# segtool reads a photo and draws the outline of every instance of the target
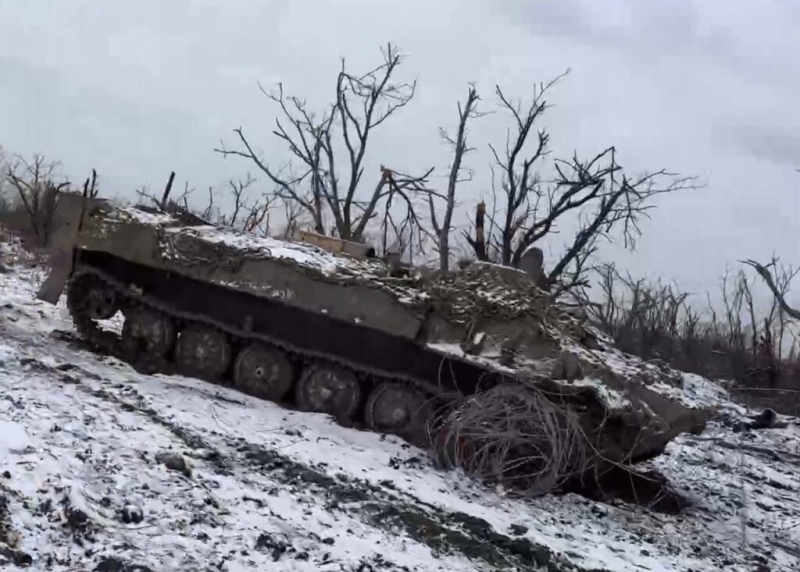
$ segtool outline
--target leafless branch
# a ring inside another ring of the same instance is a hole
[[[430,212],[431,224],[436,237],[437,248],[439,255],[439,268],[444,271],[449,270],[450,254],[450,246],[449,242],[453,216],[456,205],[456,189],[458,184],[472,177],[462,178],[463,167],[462,167],[464,156],[474,149],[468,145],[468,121],[481,115],[476,108],[480,98],[474,85],[470,84],[464,103],[458,102],[458,127],[454,139],[443,128],[439,129],[441,138],[451,145],[453,150],[453,157],[449,173],[447,190],[441,223],[438,219],[434,198],[431,194],[428,198]]]
[[[235,129],[240,149],[227,149],[223,144],[215,150],[225,156],[240,156],[253,162],[276,187],[271,196],[298,204],[312,219],[316,233],[325,233],[325,214],[331,213],[334,225],[333,232],[346,239],[361,240],[369,222],[377,216],[379,202],[387,197],[383,176],[365,200],[358,196],[369,139],[372,131],[409,103],[415,95],[417,83],[402,83],[394,80],[394,76],[404,57],[391,43],[382,51],[383,63],[365,74],[357,75],[348,71],[344,59],[336,83],[335,100],[319,118],[309,110],[305,100],[285,94],[282,83],[271,93],[259,86],[263,94],[279,107],[281,114],[272,133],[285,145],[291,156],[290,163],[275,171],[256,152],[241,128]],[[337,129],[345,149],[347,173],[342,184],[338,173],[339,163],[334,144]],[[300,165],[299,175],[285,175],[294,172],[293,164]]]
[[[586,285],[589,257],[598,250],[598,238],[613,239],[618,229],[626,246],[633,249],[641,231],[640,222],[650,214],[656,196],[696,187],[695,178],[683,177],[661,170],[634,177],[624,174],[617,160],[616,148],[610,147],[588,160],[580,159],[575,153],[570,160],[556,160],[553,165],[556,175],[552,181],[544,182],[538,172],[538,166],[548,154],[549,134],[541,128],[533,138],[535,126],[549,106],[545,98],[549,91],[568,71],[548,83],[536,86],[532,101],[526,105],[509,99],[498,85],[496,91],[500,108],[511,116],[513,128],[509,131],[503,153],[490,144],[499,182],[501,200],[493,200],[492,230],[484,239],[480,256],[489,256],[496,243],[499,263],[516,267],[527,249],[557,231],[558,223],[570,214],[580,218],[581,222],[573,239],[549,272],[549,283],[556,286],[556,293],[561,294]],[[481,243],[470,239],[470,244]]]
[[[781,308],[788,316],[795,320],[800,320],[800,311],[793,308],[786,302],[785,298],[789,283],[792,279],[800,270],[800,269],[794,270],[789,269],[785,274],[783,288],[779,283],[779,279],[770,271],[777,267],[778,259],[773,256],[771,262],[765,266],[753,260],[746,260],[741,262],[752,267],[758,273],[774,296]]]

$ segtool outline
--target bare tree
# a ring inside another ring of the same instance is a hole
[[[771,261],[768,265],[763,265],[753,260],[741,261],[756,270],[774,296],[779,305],[780,309],[791,318],[795,320],[800,320],[800,312],[789,305],[785,300],[791,280],[800,270],[800,269],[782,268],[777,267],[778,260],[774,255]]]
[[[300,227],[301,225],[300,220],[302,212],[302,206],[298,203],[290,201],[282,201],[284,209],[284,214],[285,224],[284,229],[279,236],[285,239],[291,238]]]
[[[171,171],[160,198],[151,193],[146,186],[134,191],[139,198],[140,203],[150,203],[156,208],[166,212],[170,212],[183,210],[187,212],[191,211],[189,206],[188,197],[194,192],[194,188],[189,188],[189,183],[185,181],[184,190],[177,198],[173,198],[172,191],[176,175],[175,171]]]
[[[430,211],[431,225],[435,234],[435,238],[439,257],[439,269],[445,271],[449,270],[450,256],[450,235],[453,217],[456,205],[456,189],[458,184],[472,179],[472,172],[468,171],[464,175],[463,162],[464,156],[475,148],[468,146],[467,138],[468,134],[467,124],[469,120],[480,116],[476,107],[480,98],[474,84],[470,84],[464,103],[458,102],[458,126],[455,136],[451,136],[444,128],[440,128],[440,137],[453,148],[453,157],[449,172],[447,191],[445,195],[444,211],[441,220],[437,217],[434,194],[428,196]]]
[[[389,44],[382,52],[383,62],[367,73],[359,75],[348,72],[344,58],[336,83],[335,100],[320,117],[310,111],[305,100],[285,94],[281,83],[274,92],[262,91],[282,112],[272,133],[286,145],[292,158],[287,164],[277,168],[269,165],[255,150],[241,127],[234,130],[240,145],[238,149],[228,149],[223,145],[215,150],[225,156],[240,156],[252,161],[275,186],[273,194],[284,201],[297,202],[311,219],[316,233],[326,233],[325,217],[328,213],[333,219],[333,232],[343,239],[362,240],[368,223],[378,215],[380,203],[397,191],[414,192],[425,188],[419,183],[426,181],[432,169],[420,177],[395,177],[395,189],[388,188],[387,169],[381,168],[381,175],[371,193],[362,198],[358,193],[364,172],[364,163],[369,141],[373,131],[410,102],[416,93],[416,81],[409,83],[397,82],[394,77],[404,57],[395,46]],[[346,174],[339,178],[340,163],[346,165]],[[341,145],[338,149],[334,143],[334,135]],[[346,158],[340,161],[342,147]]]
[[[750,388],[789,388],[797,386],[800,363],[796,362],[797,342],[794,330],[786,325],[777,301],[765,308],[757,309],[756,278],[743,270],[733,273],[727,270],[721,281],[720,299],[715,303],[709,295],[706,311],[702,314],[689,304],[690,295],[673,284],[653,283],[621,275],[612,264],[601,264],[594,268],[598,275],[599,294],[593,299],[584,298],[584,305],[595,324],[615,339],[618,348],[646,359],[662,359],[679,370],[693,372],[707,377],[737,382],[740,386]],[[794,272],[783,269],[774,273],[773,280],[781,292],[786,292]],[[790,401],[784,404],[789,410],[798,404]]]
[[[247,232],[252,232],[266,236],[269,232],[269,215],[274,205],[275,197],[263,195],[253,201],[249,191],[258,181],[248,172],[245,179],[229,179],[221,191],[209,187],[207,204],[203,212],[204,218],[212,220],[218,225]],[[215,198],[217,194],[229,197],[232,203],[228,213],[222,212],[220,206],[215,206]]]
[[[98,177],[96,169],[92,169],[92,175],[85,180],[83,187],[83,196],[89,198],[96,198],[99,194]]]
[[[426,197],[439,196],[427,188],[427,175],[420,177],[415,177],[393,172],[381,165],[383,174],[387,187],[387,193],[384,205],[381,227],[382,239],[382,251],[385,256],[391,250],[399,254],[406,254],[411,262],[414,257],[415,249],[421,253],[425,254],[425,240],[436,238],[429,232],[416,212],[416,200]],[[395,199],[404,205],[403,217],[399,223],[394,219],[393,210]],[[395,244],[392,250],[389,245],[389,238],[390,234]]]
[[[69,181],[56,182],[56,173],[61,164],[54,162],[48,162],[44,156],[36,154],[30,162],[21,156],[16,155],[6,170],[6,179],[15,190],[25,210],[28,220],[30,231],[33,235],[38,245],[43,246],[47,244],[58,197],[61,192],[70,185]]]
[[[185,218],[197,224],[205,224],[212,223],[217,225],[267,236],[269,232],[270,214],[275,205],[275,196],[264,195],[253,201],[248,192],[257,181],[249,172],[244,180],[229,179],[222,188],[208,187],[206,203],[202,209],[190,204],[189,196],[196,190],[189,187],[188,181],[184,185],[184,189],[180,195],[173,196],[171,192],[175,181],[175,172],[171,172],[160,199],[144,188],[135,190],[141,203],[151,203],[156,208]],[[230,204],[229,208],[225,207],[226,203]]]
[[[567,74],[570,70],[546,84],[539,84],[534,91],[533,101],[526,105],[510,100],[498,85],[496,92],[501,109],[512,116],[514,128],[509,132],[503,153],[490,145],[499,182],[500,193],[493,187],[495,198],[490,219],[491,229],[485,238],[485,245],[475,249],[477,257],[496,250],[500,264],[516,266],[527,249],[556,231],[558,224],[569,214],[578,215],[580,222],[577,232],[549,273],[550,284],[556,284],[560,293],[585,283],[589,256],[596,251],[599,238],[613,239],[613,230],[621,229],[626,246],[633,248],[640,231],[639,222],[653,206],[651,201],[658,195],[694,187],[694,178],[677,176],[664,170],[648,173],[635,177],[625,175],[617,161],[615,148],[611,146],[587,161],[575,155],[569,160],[556,160],[553,165],[557,176],[550,182],[543,181],[537,168],[548,154],[549,134],[542,128],[534,135],[534,126],[549,106],[545,98],[550,88]],[[476,239],[469,239],[474,248]]]

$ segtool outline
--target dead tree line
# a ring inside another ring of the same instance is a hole
[[[662,169],[635,176],[625,173],[618,161],[616,147],[610,146],[590,158],[550,159],[550,134],[541,125],[550,91],[570,70],[547,83],[536,84],[530,102],[513,100],[498,84],[494,91],[498,115],[510,120],[504,147],[490,142],[491,193],[476,208],[474,225],[464,226],[462,206],[468,203],[463,184],[473,179],[473,170],[467,166],[467,156],[478,148],[469,136],[473,121],[486,115],[477,86],[469,84],[465,98],[457,104],[453,131],[440,127],[440,138],[451,148],[445,188],[437,189],[431,181],[432,165],[417,173],[407,173],[383,164],[373,178],[366,175],[369,146],[378,132],[412,102],[417,92],[417,79],[407,81],[400,78],[405,56],[391,43],[382,49],[379,64],[363,72],[353,72],[342,58],[331,100],[318,114],[304,99],[287,93],[281,83],[270,92],[259,84],[259,88],[278,113],[271,134],[289,154],[283,162],[264,157],[243,127],[234,128],[234,146],[222,144],[215,150],[224,157],[239,157],[254,166],[264,188],[255,194],[255,177],[229,181],[225,190],[209,188],[206,207],[194,210],[200,218],[247,231],[268,233],[272,209],[283,205],[288,229],[306,225],[317,232],[357,241],[380,239],[384,251],[398,249],[425,254],[429,246],[437,255],[439,269],[449,270],[454,247],[465,241],[475,258],[516,267],[528,248],[545,245],[571,221],[578,226],[562,253],[548,265],[549,284],[556,295],[586,285],[592,258],[603,240],[621,239],[632,248],[641,231],[640,224],[654,206],[658,196],[694,186],[694,179],[678,176]],[[171,174],[163,193],[155,197],[142,188],[140,198],[164,210],[171,205],[189,211],[191,190],[186,184],[183,193],[172,199],[175,174]],[[11,178],[18,187],[49,174]]]
[[[278,234],[289,236],[294,230],[297,218],[296,209],[284,208],[285,230],[281,233],[276,233],[271,224],[271,216],[276,206],[275,198],[265,193],[255,194],[252,192],[259,181],[248,172],[243,179],[229,179],[223,185],[215,187],[209,186],[203,203],[190,198],[197,192],[186,180],[182,193],[176,195],[172,193],[176,174],[173,170],[160,197],[152,193],[145,187],[135,190],[139,203],[192,220],[198,224],[212,224],[264,236]],[[287,203],[285,207],[295,206]]]
[[[242,127],[234,129],[236,146],[221,145],[215,150],[225,157],[235,156],[246,159],[265,175],[274,198],[295,204],[316,232],[335,235],[345,239],[361,241],[378,225],[386,249],[390,232],[401,245],[414,235],[418,251],[430,244],[437,253],[439,269],[448,270],[453,256],[452,233],[461,226],[459,207],[465,202],[460,185],[473,179],[473,171],[465,166],[465,157],[476,148],[469,138],[472,121],[487,114],[477,108],[482,99],[475,85],[469,84],[466,96],[458,105],[454,131],[440,128],[440,136],[451,148],[446,187],[437,191],[431,183],[432,166],[417,175],[405,175],[383,165],[372,185],[364,176],[368,146],[378,129],[411,103],[417,91],[417,80],[406,82],[398,78],[405,57],[391,43],[382,50],[382,62],[365,73],[352,73],[343,58],[337,75],[333,100],[319,114],[312,111],[306,100],[286,93],[281,83],[272,92],[258,86],[278,112],[272,135],[287,149],[290,158],[282,163],[269,161],[260,154]],[[525,251],[558,233],[570,217],[578,222],[576,231],[559,257],[549,267],[549,282],[558,294],[586,284],[591,259],[602,240],[620,239],[632,249],[641,231],[640,223],[655,205],[657,196],[696,186],[693,178],[679,176],[662,169],[635,176],[624,172],[612,145],[592,157],[548,160],[550,135],[539,123],[549,106],[547,98],[551,89],[568,74],[569,70],[549,82],[537,84],[530,102],[512,100],[499,85],[494,88],[498,111],[511,122],[504,148],[491,143],[492,198],[479,204],[474,225],[460,233],[477,259],[516,267]],[[546,168],[555,174],[547,180],[542,174]],[[420,204],[427,208],[424,217],[419,208]]]
[[[17,154],[6,159],[0,147],[0,163],[2,167],[0,174],[0,222],[6,227],[19,233],[25,242],[38,248],[48,246],[59,197],[66,192],[79,192],[88,197],[95,197],[99,194],[98,176],[95,168],[82,184],[82,191],[78,188],[72,188],[72,183],[60,174],[61,164],[56,161],[51,161],[41,154],[35,154],[29,159]]]
[[[647,359],[660,359],[683,371],[692,372],[708,377],[737,381],[745,386],[756,387],[796,386],[800,381],[799,332],[791,327],[791,316],[784,311],[776,297],[766,308],[758,305],[757,277],[742,270],[735,273],[728,271],[722,277],[719,302],[712,302],[710,295],[705,302],[675,285],[637,279],[621,272],[612,264],[600,264],[593,268],[598,286],[590,298],[586,289],[580,289],[581,304],[594,324],[614,338],[619,349]],[[784,269],[776,272],[773,282],[781,292],[787,292],[796,273]]]
[[[63,193],[71,190],[71,182],[59,176],[60,162],[50,161],[43,155],[35,154],[30,160],[20,155],[14,155],[4,166],[2,176],[3,185],[12,192],[12,197],[4,197],[3,217],[7,226],[22,233],[26,240],[31,239],[33,244],[39,247],[47,246],[59,197]],[[93,168],[91,176],[86,179],[83,185],[83,192],[89,196],[97,196],[98,191],[97,173]]]

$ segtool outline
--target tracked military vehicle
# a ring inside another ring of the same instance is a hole
[[[232,386],[242,392],[307,411],[328,413],[343,423],[398,435],[424,447],[434,415],[466,397],[501,384],[542,385],[584,413],[586,431],[605,452],[626,450],[615,457],[645,458],[661,450],[668,440],[699,421],[699,417],[666,389],[658,369],[620,356],[606,338],[557,305],[537,285],[537,256],[531,256],[529,272],[477,263],[459,271],[422,273],[377,259],[367,246],[309,234],[290,241],[265,238],[220,228],[191,217],[140,207],[119,208],[105,201],[67,194],[61,197],[54,221],[52,269],[40,292],[40,298],[56,304],[66,286],[67,305],[79,334],[93,345],[129,361],[150,363],[155,371],[170,371]],[[120,312],[125,316],[121,335],[104,329],[102,322]]]

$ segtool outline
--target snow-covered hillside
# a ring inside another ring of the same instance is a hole
[[[157,571],[329,570],[334,571],[467,571],[476,570],[715,571],[800,570],[800,426],[792,419],[786,428],[736,432],[721,421],[711,423],[704,435],[680,437],[655,464],[694,505],[681,515],[669,515],[621,503],[599,504],[574,495],[522,501],[483,487],[460,474],[435,471],[424,453],[391,438],[339,427],[324,416],[291,412],[224,388],[185,378],[141,375],[123,363],[91,354],[70,338],[71,326],[64,307],[53,308],[34,299],[41,272],[18,264],[0,278],[0,558],[34,570]],[[722,389],[694,376],[686,376],[688,397],[720,404],[721,418],[735,419],[748,412],[730,403]]]

